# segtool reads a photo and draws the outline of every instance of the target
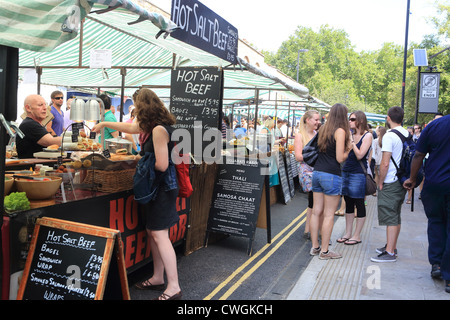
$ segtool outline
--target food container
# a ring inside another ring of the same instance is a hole
[[[33,180],[21,178],[16,178],[15,183],[18,191],[26,193],[28,199],[33,200],[38,200],[47,199],[53,197],[56,193],[60,187],[62,181],[61,177],[51,177],[44,177],[49,179],[47,180]],[[44,178],[41,176],[35,176],[38,178]]]
[[[74,174],[75,173],[63,172],[58,172],[55,170],[48,170],[50,171],[45,171],[45,176],[52,177],[58,177],[62,178],[62,182],[67,183],[73,180]]]
[[[108,149],[110,153],[116,153],[116,150],[122,149],[126,149],[128,154],[132,154],[132,143],[128,140],[124,139],[120,137],[115,138],[107,139],[105,142],[106,149]]]
[[[14,179],[10,177],[5,176],[4,189],[4,196],[8,195],[9,194],[14,183]]]

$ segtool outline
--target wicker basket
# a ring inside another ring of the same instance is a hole
[[[90,184],[94,183],[98,186],[97,190],[103,192],[107,193],[111,193],[129,190],[133,189],[133,176],[135,172],[135,168],[131,169],[121,170],[114,171],[94,170],[88,170],[85,178],[83,182],[85,184]]]

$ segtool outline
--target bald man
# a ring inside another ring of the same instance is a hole
[[[41,123],[47,117],[47,105],[45,99],[39,95],[28,95],[24,102],[24,107],[27,117],[22,122],[19,127],[21,131],[25,134],[24,138],[17,137],[16,145],[19,158],[33,158],[33,154],[37,152],[42,151],[43,147],[47,147],[55,144],[60,146],[62,141],[60,137],[53,137]]]

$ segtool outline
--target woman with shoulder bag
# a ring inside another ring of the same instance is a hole
[[[310,224],[312,247],[310,253],[312,255],[319,255],[319,259],[337,259],[342,257],[340,254],[329,250],[329,243],[334,223],[334,214],[337,209],[342,191],[342,187],[341,168],[340,164],[346,160],[351,147],[349,126],[347,118],[348,108],[342,104],[335,104],[330,110],[327,120],[321,127],[318,134],[318,140],[319,154],[315,165],[312,180],[313,202],[313,211]],[[320,247],[318,238],[319,228],[321,229],[322,247]],[[322,225],[320,228],[320,222],[323,217]]]
[[[307,214],[304,233],[306,238],[310,238],[310,228],[309,224],[313,206],[312,178],[313,168],[304,162],[302,152],[305,145],[316,135],[316,131],[320,122],[320,115],[318,111],[310,110],[305,113],[300,120],[298,131],[295,135],[294,142],[294,150],[295,158],[298,163],[299,173],[299,181],[303,191],[308,194],[308,201]]]
[[[156,158],[154,167],[156,174],[162,176],[156,198],[142,205],[145,217],[147,233],[149,237],[153,262],[153,276],[135,286],[139,289],[152,290],[164,290],[157,300],[178,300],[183,296],[178,281],[177,263],[175,251],[169,237],[168,230],[180,220],[176,208],[176,201],[178,193],[178,186],[173,182],[176,177],[174,166],[170,164],[170,156],[174,145],[170,138],[173,131],[172,125],[176,122],[174,117],[155,93],[151,89],[141,88],[133,97],[135,105],[136,122],[131,123],[119,122],[102,122],[91,129],[98,133],[104,126],[130,134],[140,134],[141,156],[148,152],[153,152]],[[164,284],[164,271],[167,277],[167,288]]]
[[[346,204],[346,212],[345,216],[346,222],[346,233],[340,238],[336,242],[352,245],[361,243],[361,231],[365,223],[366,211],[364,200],[366,195],[366,176],[368,165],[368,157],[372,144],[373,135],[368,130],[367,121],[365,113],[361,111],[357,111],[350,114],[349,119],[350,130],[353,132],[351,142],[352,147],[342,170],[343,184],[343,193]],[[353,231],[353,226],[355,218],[355,206],[356,208],[356,224],[354,234]]]

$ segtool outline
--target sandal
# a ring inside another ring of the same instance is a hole
[[[411,204],[411,200],[407,200],[406,203],[407,204]]]
[[[343,243],[349,240],[349,238],[346,238],[342,237],[338,239],[337,238],[336,242],[341,243]]]
[[[339,210],[335,212],[335,215],[340,216],[344,216],[345,212],[344,212],[340,210]]]
[[[152,283],[147,280],[144,281],[140,283],[135,284],[135,288],[142,290],[164,290],[165,286],[164,284],[156,285],[150,284]]]
[[[352,239],[349,239],[343,243],[346,245],[355,245],[360,243],[363,241],[360,241]]]
[[[182,292],[180,290],[179,292],[171,296],[167,295],[168,294],[163,293],[157,298],[154,300],[180,300],[182,296]]]

